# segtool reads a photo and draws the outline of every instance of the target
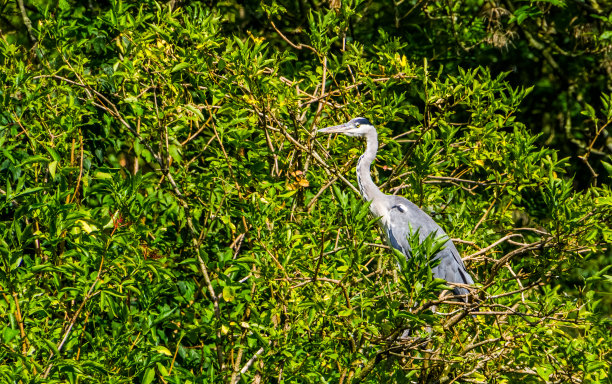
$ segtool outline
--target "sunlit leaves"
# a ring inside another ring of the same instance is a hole
[[[414,60],[410,39],[390,34],[386,25],[362,32],[377,4],[357,1],[337,3],[333,11],[312,11],[283,40],[273,28],[229,33],[243,23],[230,2],[208,8],[192,5],[170,11],[170,5],[146,1],[136,5],[116,0],[107,7],[76,5],[75,12],[48,13],[39,22],[38,56],[4,40],[0,41],[0,277],[1,359],[12,367],[0,371],[6,381],[42,379],[73,382],[227,382],[231,381],[336,382],[363,374],[364,382],[413,381],[430,374],[456,379],[507,381],[550,380],[579,373],[592,380],[605,380],[607,336],[600,298],[590,287],[609,284],[609,272],[593,273],[583,281],[561,282],[585,254],[603,251],[602,241],[610,241],[610,190],[605,188],[576,191],[564,172],[569,162],[539,143],[515,115],[532,88],[510,87],[506,75],[475,65],[456,67],[438,60]],[[384,192],[407,196],[436,219],[455,241],[477,283],[480,314],[445,328],[454,315],[467,315],[459,302],[435,302],[446,283],[431,276],[432,261],[444,240],[411,238],[411,259],[387,249],[367,205],[346,183],[355,182],[354,165],[363,148],[350,138],[317,138],[315,129],[359,114],[376,123],[382,145],[372,173]],[[601,97],[603,108],[585,107],[585,116],[598,124],[610,115],[609,96]],[[271,16],[285,15],[288,9],[276,3],[264,7]],[[456,34],[465,41],[477,41],[480,34],[463,29]],[[460,12],[459,5],[443,10],[428,2],[430,12]],[[539,15],[523,17],[520,26]],[[479,16],[473,26],[483,27]]]

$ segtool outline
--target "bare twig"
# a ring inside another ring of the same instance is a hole
[[[321,246],[319,255],[313,276],[312,280],[313,282],[317,280],[317,278],[319,271],[320,266],[323,259],[325,255],[324,254],[325,235],[323,233],[323,237],[321,240]]]
[[[352,308],[349,296],[345,286],[344,285],[341,280],[332,279],[328,278],[320,277],[315,278],[317,279],[309,278],[299,278],[283,279],[289,281],[298,280],[306,280],[301,283],[299,283],[291,287],[293,289],[313,283],[316,283],[317,281],[324,282],[332,283],[340,287],[342,291],[348,308]]]
[[[27,30],[29,36],[32,42],[36,42],[37,40],[34,35],[33,33],[33,29],[31,21],[27,15],[23,0],[18,0],[17,2],[21,13],[22,19]]]
[[[242,375],[246,373],[259,356],[263,353],[265,349],[262,347],[258,350],[257,350],[253,356],[247,362],[240,371],[240,375]]]
[[[77,319],[85,305],[89,300],[99,292],[93,293],[95,287],[99,281],[101,276],[104,263],[104,257],[102,257],[98,271],[96,277],[90,287],[79,307],[73,316],[66,330],[65,331],[61,341],[56,348],[58,352],[60,352],[68,338],[72,329],[75,324]],[[50,362],[45,371],[42,378],[46,379],[51,371],[53,364],[51,360],[55,354],[52,350],[50,353],[49,360]]]
[[[206,128],[208,124],[212,119],[213,116],[212,109],[208,118],[194,134],[190,136],[182,142],[181,141],[181,146],[185,146],[188,143],[194,139]]]
[[[230,384],[234,384],[237,383],[240,374],[239,369],[242,358],[244,351],[244,347],[241,346],[238,350],[238,352],[236,358],[234,362],[234,366],[231,378],[230,380]],[[244,338],[244,337],[247,331],[246,329],[242,334],[241,339],[243,342]]]
[[[26,357],[29,347],[29,342],[27,336],[25,332],[24,323],[21,311],[18,297],[17,292],[13,292],[13,298],[15,305],[15,317],[17,321],[19,328],[20,334],[22,341],[22,354]],[[8,297],[3,293],[3,296],[10,308],[10,302]]]
[[[510,234],[496,241],[490,245],[468,256],[463,258],[464,261],[473,259],[478,256],[486,253],[491,249],[504,242],[507,241],[513,237],[523,237],[519,234]]]
[[[311,207],[312,207],[319,197],[327,188],[338,180],[338,176],[335,176],[319,190],[306,206],[307,211],[309,211]]]
[[[584,156],[585,161],[593,150],[593,147],[596,141],[601,134],[607,127],[612,121],[612,120],[611,120],[602,125],[597,131],[595,135],[591,141]]]
[[[497,199],[496,195],[493,200],[485,212],[477,223],[472,230],[471,233],[472,234],[476,233],[476,231],[478,228],[484,221],[495,204],[497,200]]]
[[[178,341],[173,356],[170,367],[168,371],[168,375],[170,375],[172,373],[173,367],[175,363],[179,348],[180,348],[183,336],[181,336]]]
[[[536,242],[535,242],[514,250],[508,253],[498,260],[491,268],[490,272],[490,276],[484,286],[488,286],[493,283],[494,280],[497,275],[497,271],[509,261],[513,257],[519,254],[540,248],[542,246],[548,241],[546,240],[541,240]]]
[[[77,195],[82,178],[83,172],[84,156],[84,152],[83,135],[80,127],[79,130],[80,149],[79,170],[79,174],[77,180],[77,181],[74,192],[70,201],[74,201]]]
[[[517,275],[509,264],[506,264],[506,267],[514,277],[518,284],[520,288],[523,288],[523,285],[521,281],[519,276],[517,276]],[[525,299],[524,292],[521,292],[521,299],[523,303],[525,303]]]
[[[578,158],[582,160],[585,164],[589,170],[590,174],[591,172],[591,177],[593,185],[594,186],[596,186],[597,179],[599,175],[597,174],[591,165],[586,154],[584,155],[586,156],[578,156]]]
[[[304,44],[297,44],[297,45],[292,42],[278,29],[273,21],[269,21],[274,29],[285,42],[286,42],[292,47],[299,50],[306,48],[318,55],[318,53],[314,47]]]

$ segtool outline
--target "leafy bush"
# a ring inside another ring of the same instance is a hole
[[[2,342],[0,376],[4,382],[343,382],[606,382],[610,368],[610,318],[598,290],[610,282],[606,267],[579,281],[574,271],[588,260],[610,256],[612,197],[608,185],[575,190],[567,159],[540,143],[517,116],[519,105],[534,90],[508,85],[507,74],[493,74],[485,66],[453,67],[405,56],[406,41],[381,29],[364,34],[351,30],[358,9],[345,4],[336,9],[311,12],[295,38],[273,26],[269,36],[230,25],[227,4],[211,9],[198,5],[179,7],[152,2],[91,7],[61,2],[58,9],[40,7],[33,34],[37,41],[31,51],[10,36],[0,39],[1,78],[0,139],[0,272]],[[412,260],[405,262],[382,244],[375,222],[355,191],[354,165],[363,148],[346,137],[316,137],[316,129],[362,115],[377,124],[381,145],[374,173],[384,192],[404,195],[429,212],[454,238],[476,283],[469,305],[438,297],[445,284],[432,278],[426,262],[436,248],[435,240],[415,247]],[[277,20],[284,7],[272,2],[258,9],[257,20]],[[609,97],[601,111],[588,112],[601,128],[610,122]]]

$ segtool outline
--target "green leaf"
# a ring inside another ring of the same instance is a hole
[[[48,170],[51,175],[52,179],[55,179],[56,171],[58,163],[58,161],[53,161],[48,164]]]
[[[107,180],[109,179],[113,179],[112,174],[105,172],[101,172],[99,171],[94,174],[94,178],[99,179]]]
[[[26,158],[20,165],[20,166],[24,166],[33,163],[47,163],[51,160],[47,157],[39,155],[35,155],[37,156],[31,156]]]
[[[172,354],[166,347],[162,346],[156,346],[152,348],[152,350],[158,353],[163,354],[167,356],[172,356]]]
[[[538,374],[543,380],[548,381],[550,377],[550,374],[554,371],[549,367],[543,366],[539,366],[535,368]]]
[[[5,344],[6,344],[10,343],[13,338],[19,334],[19,330],[10,328],[9,327],[5,327],[2,331],[2,339]]]
[[[46,339],[41,340],[47,345],[47,347],[52,350],[55,356],[59,356],[59,352],[55,343],[52,340]]]
[[[165,366],[162,364],[158,362],[159,363],[156,363],[157,368],[161,376],[168,376],[169,374],[169,373]]]
[[[61,158],[57,151],[53,147],[49,146],[45,146],[46,150],[49,152],[52,157],[54,161],[54,162],[59,163],[61,160]]]
[[[177,72],[189,67],[190,65],[190,64],[186,62],[182,62],[177,64],[172,68],[171,73]]]
[[[205,121],[205,119],[201,111],[197,108],[192,105],[188,104],[184,106],[186,107],[185,108],[194,113],[200,120],[201,121]]]
[[[230,302],[234,301],[235,297],[235,291],[232,287],[228,286],[226,286],[223,288],[223,292],[222,294],[225,301]]]
[[[142,383],[145,384],[150,384],[155,378],[155,370],[152,368],[147,368],[143,376]]]
[[[604,161],[602,160],[601,162],[604,168],[608,173],[609,176],[612,177],[612,164]]]

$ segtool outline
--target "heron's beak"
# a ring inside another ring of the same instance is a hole
[[[349,125],[345,124],[341,124],[341,125],[332,126],[320,129],[316,132],[323,133],[329,133],[327,134],[336,133],[343,133],[350,129],[351,128]]]

